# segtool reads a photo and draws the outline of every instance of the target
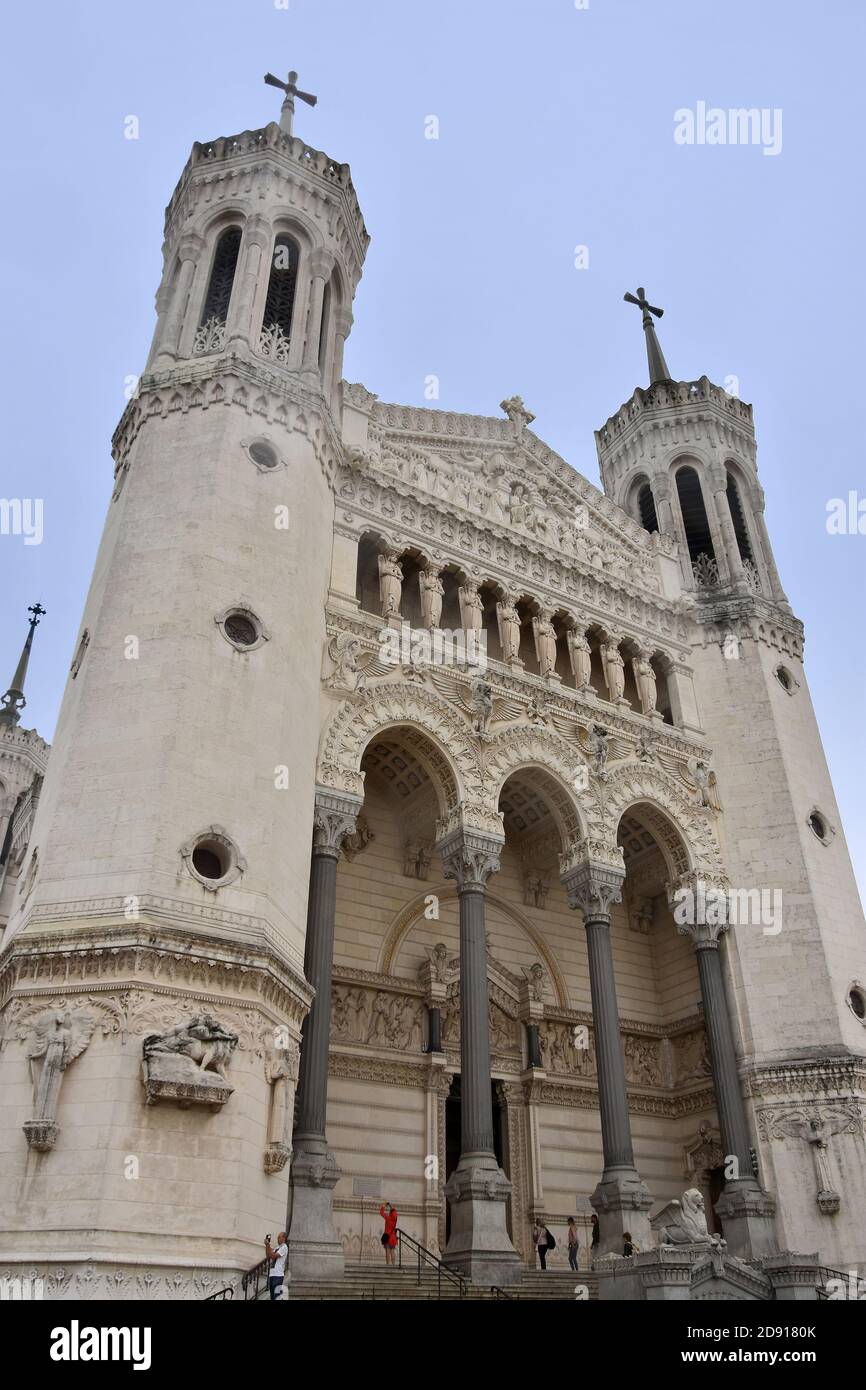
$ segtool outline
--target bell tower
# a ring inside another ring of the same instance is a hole
[[[313,996],[303,970],[322,660],[334,514],[332,479],[340,448],[342,354],[369,239],[348,168],[292,133],[294,99],[314,103],[289,74],[280,122],[194,145],[165,213],[164,272],[156,297],[157,321],[147,365],[114,435],[115,483],[39,804],[6,935],[4,965],[22,1043],[5,1047],[0,1064],[7,1097],[14,1094],[0,1221],[4,1258],[50,1261],[71,1271],[70,1297],[83,1260],[95,1272],[94,1297],[118,1270],[132,1289],[144,1266],[179,1297],[202,1297],[201,1284],[247,1269],[260,1258],[262,1232],[277,1232],[286,1212],[293,1101],[301,1027]],[[51,1079],[31,1096],[26,1056],[29,1027],[40,1047],[48,1005],[77,1059],[61,1053]],[[202,1074],[189,1090],[169,1074],[191,1060]]]
[[[784,594],[764,519],[764,494],[758,477],[752,408],[707,379],[673,380],[652,322],[662,315],[641,290],[625,299],[641,307],[650,380],[595,433],[604,491],[647,530],[672,536],[678,543],[679,568],[659,554],[668,594],[681,596],[692,617],[692,657],[700,723],[711,747],[722,811],[719,821],[730,884],[734,920],[725,940],[728,997],[741,1034],[740,1079],[752,1105],[752,1132],[760,1183],[775,1194],[778,1247],[819,1250],[825,1263],[851,1258],[852,1232],[845,1238],[831,1218],[843,1205],[858,1228],[852,1239],[857,1259],[866,1260],[866,1226],[861,1215],[866,1206],[866,1152],[862,1119],[866,1088],[866,927],[803,666],[803,629]]]

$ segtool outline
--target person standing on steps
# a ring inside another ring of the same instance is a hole
[[[384,1231],[381,1238],[381,1242],[385,1250],[386,1265],[394,1266],[396,1262],[398,1212],[391,1204],[385,1203],[380,1209],[380,1215],[385,1223]]]
[[[568,1217],[568,1259],[571,1270],[576,1272],[578,1269],[578,1262],[579,1242],[575,1219],[572,1217]]]
[[[278,1242],[276,1249],[271,1246],[271,1237],[269,1233],[265,1238],[265,1256],[270,1265],[269,1278],[270,1301],[278,1301],[284,1297],[283,1289],[287,1256],[288,1256],[287,1235],[284,1231],[279,1233],[277,1238]]]
[[[555,1248],[555,1243],[549,1231],[540,1218],[537,1218],[533,1230],[533,1239],[542,1270],[546,1270],[546,1258],[548,1250]]]
[[[591,1229],[590,1266],[593,1270],[595,1266],[595,1260],[600,1239],[600,1232],[598,1216],[594,1213],[591,1219]]]

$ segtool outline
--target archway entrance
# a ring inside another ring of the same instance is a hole
[[[459,1073],[454,1074],[445,1105],[445,1178],[446,1183],[459,1162],[462,1136],[461,1115],[461,1078]],[[497,1163],[510,1178],[506,1138],[507,1132],[507,1119],[499,1085],[496,1081],[491,1081],[491,1095],[492,1101],[494,1150]],[[506,1208],[506,1222],[509,1238],[512,1234],[512,1200],[509,1196]],[[450,1234],[451,1219],[450,1204],[446,1198],[445,1229],[446,1244]]]

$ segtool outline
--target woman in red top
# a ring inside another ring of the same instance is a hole
[[[396,1261],[396,1249],[398,1242],[397,1233],[398,1214],[396,1209],[387,1202],[380,1209],[380,1215],[385,1223],[384,1231],[381,1239],[385,1252],[386,1265],[394,1265]]]

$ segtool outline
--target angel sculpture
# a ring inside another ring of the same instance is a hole
[[[697,788],[700,806],[717,811],[721,810],[721,805],[718,794],[716,775],[704,759],[690,758],[688,764],[688,769]]]
[[[34,1118],[25,1125],[25,1133],[31,1147],[41,1150],[52,1148],[58,1131],[55,1118],[63,1072],[88,1046],[96,1025],[96,1018],[86,1009],[74,1008],[66,1011],[51,1009],[39,1013],[30,1022],[25,1041],[25,1055],[28,1059],[34,1099]]]
[[[607,731],[601,726],[597,725],[592,728],[591,739],[591,747],[594,759],[595,772],[599,775],[605,773],[609,747]]]
[[[473,726],[474,731],[482,741],[488,741],[490,737],[489,727],[493,710],[493,695],[491,686],[483,681],[476,681],[472,687],[472,705],[475,715]]]
[[[328,643],[327,654],[334,666],[333,672],[322,681],[326,688],[359,693],[364,689],[368,676],[383,676],[393,671],[393,663],[389,664],[371,652],[362,652],[360,639],[350,632],[343,631],[333,636]]]

